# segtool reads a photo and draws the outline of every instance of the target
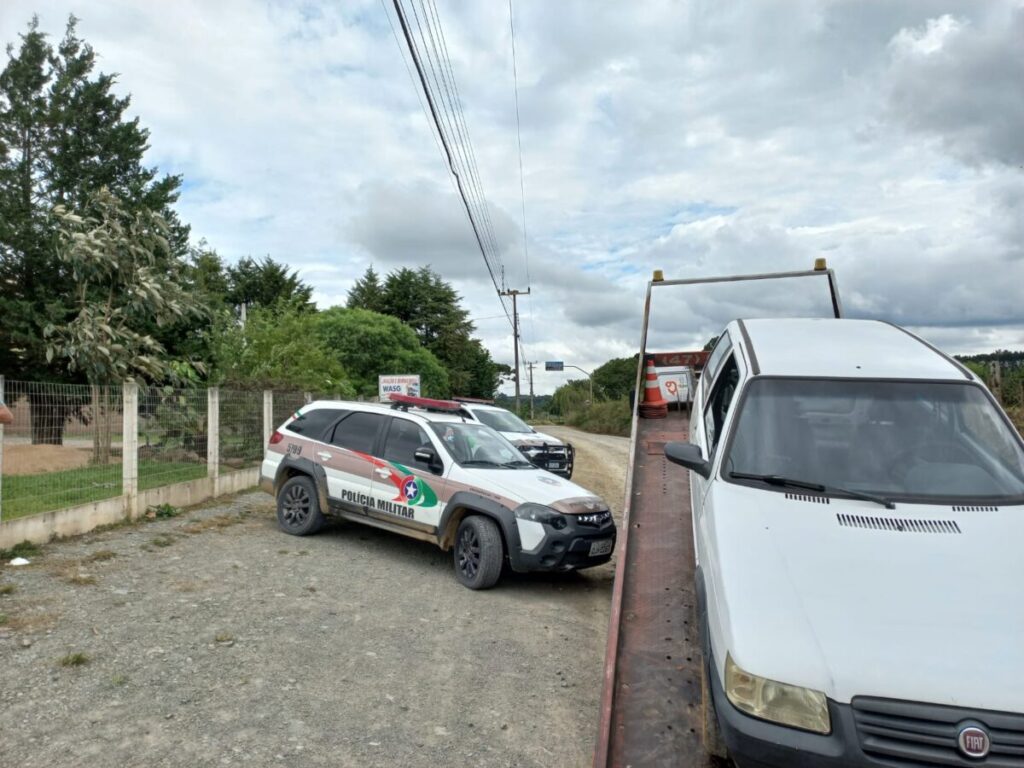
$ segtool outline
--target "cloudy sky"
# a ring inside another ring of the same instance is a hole
[[[509,286],[533,290],[521,303],[525,350],[532,360],[560,359],[587,369],[637,350],[644,285],[654,267],[674,278],[807,268],[820,255],[836,268],[848,315],[889,319],[912,328],[952,353],[1024,345],[1024,2],[851,0],[824,2],[561,2],[514,0],[529,258],[524,259],[508,3],[437,0]],[[226,259],[269,254],[297,268],[321,307],[342,303],[351,284],[371,263],[380,271],[429,263],[458,288],[494,358],[511,362],[511,334],[393,32],[391,0],[328,2],[2,0],[0,39],[13,42],[34,12],[51,35],[59,36],[70,11],[81,18],[80,28],[151,133],[150,163],[186,178],[179,213]],[[823,284],[806,281],[744,288],[666,289],[656,293],[651,345],[662,349],[691,348],[736,316],[827,312]],[[550,391],[568,376],[538,373],[537,391]]]

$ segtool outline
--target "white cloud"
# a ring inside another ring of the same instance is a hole
[[[591,367],[637,350],[644,285],[654,267],[673,277],[804,268],[822,254],[836,267],[849,313],[905,322],[955,353],[1024,344],[1024,315],[1013,287],[1024,284],[1024,45],[1024,6],[1019,2],[843,0],[732,4],[655,0],[642,4],[519,0],[515,4],[532,294],[520,301],[528,356]],[[372,262],[381,270],[430,263],[456,285],[496,359],[512,361],[509,329],[430,130],[379,0],[339,3],[182,0],[173,4],[118,0],[81,7],[69,0],[8,0],[0,5],[0,39],[13,41],[35,11],[47,31],[58,37],[71,9],[82,17],[80,28],[152,133],[149,162],[186,177],[180,215],[227,257],[269,254],[298,268],[323,306],[342,302],[354,279]],[[507,5],[438,1],[510,287],[525,288]],[[697,345],[736,315],[826,311],[824,295],[809,288],[659,292],[651,341],[667,349]],[[538,391],[548,391],[572,375],[537,372]]]

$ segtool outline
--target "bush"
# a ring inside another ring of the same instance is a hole
[[[571,426],[591,432],[628,437],[631,431],[632,415],[628,399],[623,399],[594,403],[589,407],[574,411],[568,414],[565,422]]]

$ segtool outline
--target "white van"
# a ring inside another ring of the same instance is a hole
[[[992,396],[969,370],[906,330],[882,322],[839,319],[736,320],[725,329],[712,353],[694,398],[689,443],[669,443],[665,456],[690,469],[697,568],[698,611],[705,652],[705,679],[713,706],[705,706],[705,743],[711,753],[728,753],[741,768],[756,766],[1024,766],[1024,442]]]

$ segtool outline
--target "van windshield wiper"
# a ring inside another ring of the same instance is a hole
[[[823,484],[788,478],[772,474],[761,474],[732,471],[728,473],[730,478],[759,481],[773,486],[799,488],[809,490],[829,496],[840,494],[875,503],[883,506],[888,509],[894,509],[895,505],[892,501],[885,497],[856,490],[832,486],[827,486]]]

